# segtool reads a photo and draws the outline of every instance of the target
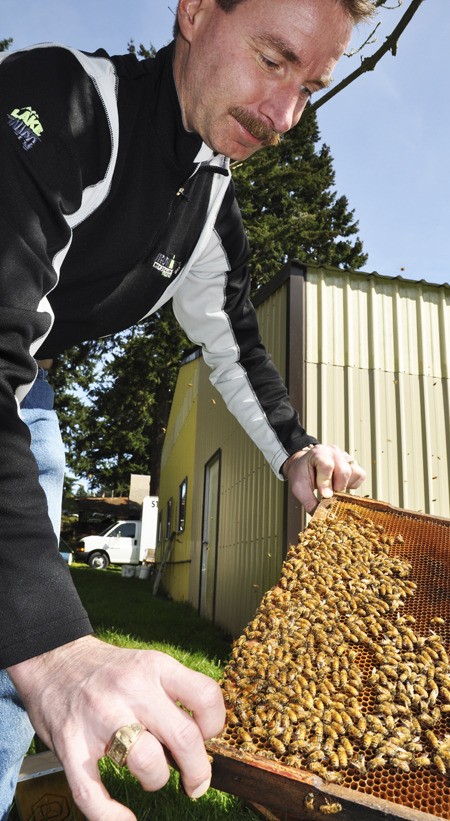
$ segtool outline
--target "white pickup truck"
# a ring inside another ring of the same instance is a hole
[[[145,560],[149,562],[153,560],[156,546],[158,514],[158,496],[146,496],[143,501],[141,520],[121,520],[110,526],[101,534],[82,537],[75,551],[75,561],[88,563],[90,567],[98,569],[106,569],[110,563],[117,564],[139,564]]]

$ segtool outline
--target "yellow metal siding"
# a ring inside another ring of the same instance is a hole
[[[209,381],[210,369],[200,359],[198,374],[198,430],[195,463],[196,482],[194,495],[191,531],[191,571],[189,599],[194,606],[198,605],[199,595],[202,525],[203,479],[205,465],[220,448],[222,453],[221,464],[219,529],[215,607],[215,622],[234,634],[238,634],[253,614],[263,594],[277,579],[283,556],[284,498],[284,484],[276,479],[260,452],[248,438]],[[286,357],[286,301],[287,285],[258,307],[258,317],[262,336],[277,366],[284,372]]]
[[[392,504],[441,516],[450,516],[449,475],[450,452],[449,407],[450,311],[450,289],[421,282],[413,283],[380,277],[308,268],[306,287],[306,361],[307,429],[322,441],[341,445],[356,455],[369,473],[361,492]]]
[[[199,359],[188,363],[180,370],[173,401],[162,453],[159,499],[159,508],[163,515],[162,526],[163,540],[156,553],[156,560],[160,562],[166,542],[164,537],[166,527],[167,503],[169,499],[173,498],[172,517],[172,529],[176,529],[178,520],[179,488],[184,479],[188,477],[186,505],[186,521],[185,530],[176,536],[162,582],[165,588],[176,601],[187,601],[189,597],[189,586],[191,567],[191,539],[190,530],[193,513],[193,499],[194,493],[193,482],[197,428],[198,371]]]
[[[359,492],[402,507],[443,516],[450,516],[449,481],[450,450],[449,407],[450,288],[312,267],[307,268],[305,300],[306,326],[305,371],[306,417],[302,420],[309,432],[325,442],[335,443],[354,453],[368,472],[368,478]],[[253,616],[264,592],[277,581],[285,547],[285,485],[277,479],[209,382],[209,370],[200,358],[181,367],[163,452],[160,497],[164,528],[167,500],[173,496],[176,522],[179,484],[188,476],[186,529],[177,542],[162,582],[175,599],[199,603],[204,481],[205,466],[219,450],[221,454],[220,498],[215,621],[236,636]],[[261,335],[282,375],[286,378],[289,278],[257,308]],[[299,352],[289,351],[293,362]]]

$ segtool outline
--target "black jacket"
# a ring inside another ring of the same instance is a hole
[[[304,433],[278,374],[260,340],[254,310],[249,300],[248,249],[226,157],[213,153],[197,135],[184,131],[172,70],[173,45],[159,51],[155,59],[140,61],[133,55],[110,58],[104,51],[91,55],[58,46],[43,45],[4,56],[0,66],[0,336],[0,613],[1,617],[0,666],[7,666],[68,642],[92,630],[57,550],[26,429],[17,407],[35,380],[35,358],[48,358],[81,341],[110,334],[135,324],[171,298],[175,315],[193,342],[202,345],[205,360],[212,369],[211,379],[234,414],[266,456],[277,476],[287,456],[315,440]]]

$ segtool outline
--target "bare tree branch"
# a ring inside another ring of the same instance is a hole
[[[366,72],[373,71],[376,65],[386,53],[390,51],[394,57],[397,52],[397,46],[399,38],[424,0],[411,0],[411,3],[397,25],[386,39],[383,45],[369,57],[363,58],[359,67],[326,93],[322,97],[310,106],[316,110],[323,105],[349,85],[360,76]],[[381,1],[378,5],[382,5]]]
[[[366,46],[375,43],[377,39],[374,35],[381,24],[381,22],[378,22],[375,27],[370,33],[365,40],[358,48],[352,49],[348,52],[344,53],[346,57],[352,57],[363,50]]]

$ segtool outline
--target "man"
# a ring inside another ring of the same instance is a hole
[[[1,258],[0,412],[1,570],[2,645],[1,656],[3,696],[0,701],[1,738],[6,738],[0,805],[4,818],[19,760],[25,752],[31,730],[21,708],[21,699],[39,736],[59,755],[79,807],[89,819],[131,819],[134,815],[110,799],[99,779],[96,761],[106,753],[129,767],[147,791],[160,788],[168,779],[167,749],[178,765],[187,794],[197,798],[209,787],[210,769],[202,741],[220,732],[224,719],[223,701],[217,684],[160,653],[115,648],[96,640],[70,579],[57,554],[49,511],[53,506],[42,489],[25,422],[27,410],[50,406],[45,366],[65,347],[128,327],[172,299],[175,315],[193,341],[202,345],[214,382],[232,411],[265,454],[276,474],[289,480],[292,490],[309,512],[316,506],[315,488],[323,495],[361,485],[365,474],[358,464],[339,448],[320,444],[303,430],[280,379],[260,341],[254,312],[248,299],[247,244],[234,198],[228,159],[243,160],[296,125],[311,95],[330,82],[332,71],[349,41],[353,24],[372,12],[368,0],[179,0],[177,40],[150,61],[138,61],[131,55],[109,59],[105,53],[90,55],[55,46],[40,46],[5,56],[0,69]],[[37,443],[31,425],[33,449],[40,462],[51,461],[54,439]],[[42,366],[32,391],[37,359]]]

